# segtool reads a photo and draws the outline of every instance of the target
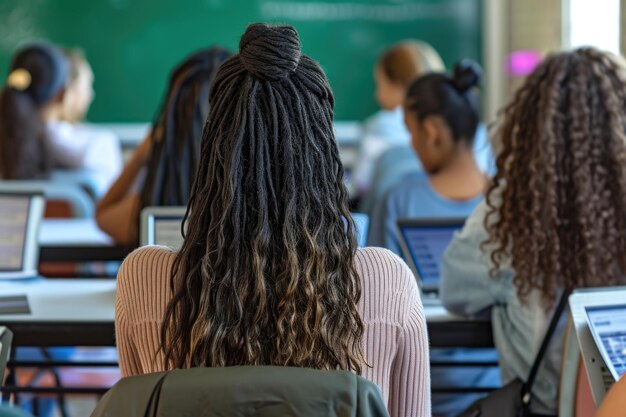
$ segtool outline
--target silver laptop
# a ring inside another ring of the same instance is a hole
[[[186,211],[186,207],[147,207],[142,210],[141,217],[140,233],[141,237],[140,241],[141,245],[155,245],[166,246],[174,250],[179,250],[182,246],[183,242],[183,238],[181,230],[181,225]]]
[[[626,373],[626,287],[612,287],[610,288],[594,289],[575,292],[570,298],[569,302],[575,330],[591,389],[594,401],[598,407],[610,388],[620,377]]]
[[[178,251],[182,245],[183,239],[181,232],[181,224],[186,211],[186,207],[147,207],[142,210],[140,232],[141,238],[140,245],[157,245],[166,246]],[[352,214],[357,233],[357,240],[359,247],[365,247],[369,224],[369,216],[357,213]]]
[[[435,298],[439,290],[441,261],[444,253],[456,232],[462,228],[465,222],[465,218],[416,219],[405,219],[397,220],[398,235],[404,258],[412,270],[423,293]]]
[[[39,228],[43,217],[45,203],[43,193],[34,192],[0,191],[0,279],[24,279],[38,277],[38,260],[39,256],[38,237]]]

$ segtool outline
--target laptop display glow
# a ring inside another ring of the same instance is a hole
[[[626,304],[620,305],[589,307],[586,308],[588,324],[599,351],[614,379],[617,380],[626,372]]]
[[[453,237],[455,232],[461,229],[464,223],[464,219],[435,220],[399,219],[398,227],[405,260],[413,270],[420,286],[424,290],[437,291],[439,287],[442,257]]]
[[[26,249],[26,242],[30,203],[30,196],[26,195],[0,195],[0,271],[19,271],[23,269]]]

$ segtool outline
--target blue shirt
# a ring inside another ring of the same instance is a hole
[[[490,278],[490,271],[493,265],[488,254],[481,250],[481,245],[489,236],[483,224],[488,211],[486,203],[482,202],[467,220],[463,230],[457,233],[444,255],[442,262],[440,296],[445,307],[453,313],[468,316],[487,313],[491,314],[494,342],[499,355],[502,382],[506,384],[516,378],[526,381],[529,373],[552,316],[552,312],[546,313],[541,304],[541,296],[536,292],[531,293],[523,304],[517,296],[516,288],[513,284],[514,273],[510,259],[503,261],[498,278]],[[532,391],[533,397],[531,408],[534,413],[556,415],[564,332],[568,314],[564,313],[560,323],[544,358]]]
[[[483,198],[482,195],[466,201],[452,200],[442,196],[433,189],[426,175],[422,173],[413,173],[406,176],[396,184],[389,189],[376,205],[371,218],[367,245],[384,247],[403,257],[398,236],[396,223],[399,218],[431,218],[454,217],[468,217]]]

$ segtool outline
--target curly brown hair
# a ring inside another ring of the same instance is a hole
[[[319,65],[301,52],[298,35],[293,27],[256,24],[249,27],[240,42],[240,53],[227,60],[217,73],[209,97],[210,111],[201,142],[200,160],[187,211],[188,231],[182,247],[175,260],[171,281],[174,296],[168,305],[161,331],[161,343],[166,368],[197,366],[271,365],[350,370],[360,373],[364,362],[361,344],[364,326],[357,308],[361,293],[361,284],[354,265],[356,250],[355,227],[348,208],[348,194],[343,182],[343,170],[333,131],[333,95],[326,77]]]
[[[502,263],[509,258],[516,273],[513,282],[522,301],[534,290],[540,291],[545,308],[551,308],[559,290],[615,284],[623,279],[626,265],[626,76],[623,63],[613,56],[592,48],[582,49],[550,55],[526,81],[511,104],[503,110],[501,126],[496,137],[501,140],[502,149],[497,159],[497,173],[487,195],[488,213],[484,224],[490,236],[482,247],[491,247],[492,275],[496,276]]]

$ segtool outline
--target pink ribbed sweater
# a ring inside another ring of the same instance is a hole
[[[365,325],[365,332],[363,342],[365,357],[372,368],[364,367],[363,376],[376,383],[380,388],[392,417],[430,417],[430,388],[428,342],[425,319],[416,283],[410,270],[401,260],[389,251],[377,248],[358,249],[355,262],[358,273],[362,280],[362,295],[358,308]],[[118,275],[116,305],[116,333],[121,371],[124,376],[163,371],[162,358],[156,355],[160,339],[160,329],[166,306],[171,296],[169,285],[170,274],[175,253],[163,247],[144,247],[133,252],[123,263]]]

